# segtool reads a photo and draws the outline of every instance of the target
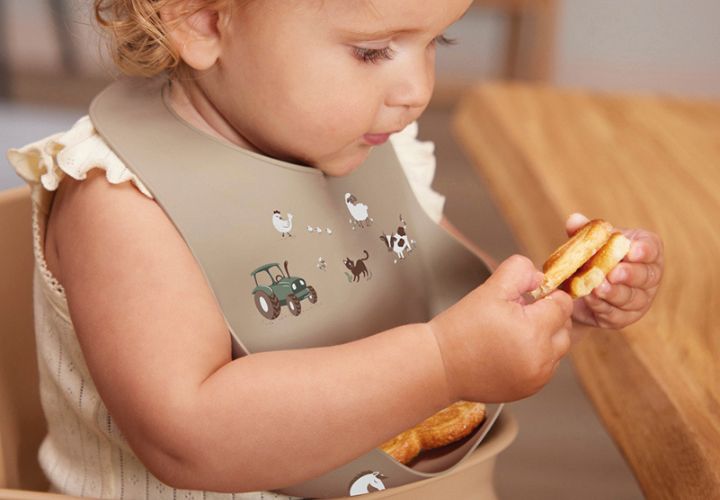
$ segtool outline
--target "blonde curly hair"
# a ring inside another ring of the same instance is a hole
[[[179,55],[170,42],[168,35],[174,27],[161,21],[160,12],[162,8],[176,4],[184,9],[179,17],[179,21],[205,8],[211,7],[220,9],[228,6],[231,0],[144,0],[94,0],[94,12],[96,21],[108,36],[110,53],[119,70],[128,75],[150,77],[164,72],[175,77],[186,69]]]

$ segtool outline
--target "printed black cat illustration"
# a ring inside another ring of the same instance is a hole
[[[343,264],[352,272],[352,276],[346,272],[345,274],[348,278],[349,281],[355,282],[359,282],[362,275],[368,280],[372,278],[372,273],[370,273],[366,266],[365,261],[369,260],[369,254],[366,249],[364,251],[365,257],[361,258],[356,261],[354,261],[349,258],[344,259]]]

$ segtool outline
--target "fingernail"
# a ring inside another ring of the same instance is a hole
[[[613,281],[614,282],[620,282],[625,280],[628,276],[627,271],[624,269],[615,269],[612,275]]]
[[[584,222],[589,219],[582,214],[576,212],[571,214],[568,218],[569,222],[576,224],[578,224]]]
[[[598,291],[600,295],[606,295],[609,291],[611,287],[611,285],[606,281],[605,281],[598,287]]]
[[[644,251],[642,247],[638,245],[635,245],[631,250],[630,254],[630,258],[633,259],[639,259],[644,256]]]

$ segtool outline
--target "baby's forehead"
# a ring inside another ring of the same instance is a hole
[[[333,13],[340,14],[344,12],[353,14],[362,13],[378,18],[383,15],[379,7],[380,3],[376,0],[300,0],[303,1],[308,1],[320,10],[332,11]]]
[[[422,23],[424,18],[423,0],[311,0],[338,24],[346,23],[367,24],[384,27],[397,25],[399,23]]]
[[[313,26],[316,33],[320,33],[328,29],[334,32],[365,38],[381,38],[400,33],[431,33],[436,34],[457,20],[470,6],[472,0],[249,0],[249,6],[262,18],[269,16],[282,16],[286,23],[296,22],[300,25]]]

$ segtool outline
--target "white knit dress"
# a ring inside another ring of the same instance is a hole
[[[48,425],[48,433],[39,449],[39,463],[50,481],[52,491],[94,498],[143,499],[186,499],[229,500],[288,499],[292,497],[269,492],[256,492],[229,494],[200,491],[179,490],[166,485],[153,476],[132,451],[104,404],[91,378],[72,323],[63,287],[48,270],[43,252],[45,228],[54,193],[63,177],[68,175],[77,180],[85,179],[88,171],[94,168],[104,169],[109,182],[115,184],[129,181],[145,195],[152,198],[151,194],[125,166],[96,132],[88,116],[80,119],[70,130],[8,152],[8,158],[18,174],[31,186],[33,203],[33,226],[35,265],[34,288],[34,309],[41,399]],[[413,123],[400,133],[390,137],[404,171],[417,198],[430,217],[437,222],[442,216],[444,197],[431,189],[435,169],[434,144],[417,140],[417,124]]]

